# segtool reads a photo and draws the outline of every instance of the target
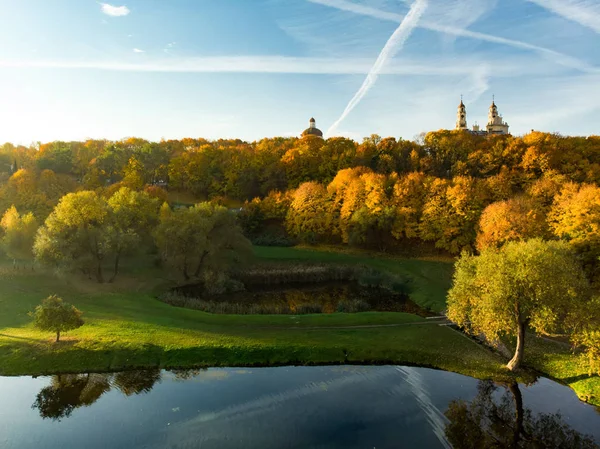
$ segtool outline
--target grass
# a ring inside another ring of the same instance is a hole
[[[7,266],[0,274],[0,374],[8,375],[117,370],[126,368],[213,366],[348,363],[396,363],[428,366],[458,372],[480,378],[506,375],[499,358],[452,330],[412,314],[371,312],[352,314],[321,314],[294,316],[278,315],[214,315],[198,311],[172,307],[155,299],[154,294],[160,285],[159,273],[150,271],[144,276],[123,277],[113,285],[100,285],[79,279],[60,279],[41,273],[15,272]],[[86,324],[81,328],[65,335],[62,343],[52,344],[52,334],[39,332],[32,327],[27,314],[49,293],[57,294],[83,310]],[[368,325],[393,327],[350,327]]]
[[[456,372],[474,377],[507,380],[510,376],[504,367],[505,360],[452,329],[411,314],[370,312],[350,314],[278,315],[214,315],[199,311],[173,307],[154,298],[169,283],[158,269],[138,263],[112,285],[100,285],[80,278],[59,279],[44,273],[16,272],[8,265],[0,266],[0,375],[31,375],[65,372],[112,371],[147,367],[180,368],[203,366],[261,366],[265,365],[350,363],[373,364],[387,363],[425,366]],[[357,263],[389,271],[411,279],[411,299],[421,305],[439,311],[444,310],[446,290],[450,287],[452,267],[451,261],[377,257],[369,253],[321,251],[305,248],[259,248],[255,255],[264,260]],[[526,362],[539,371],[572,387],[580,397],[599,405],[600,378],[588,376],[578,359],[561,346],[541,340],[530,339]],[[33,329],[28,313],[48,294],[57,294],[83,311],[86,325],[64,336],[64,341],[54,345],[52,335]]]
[[[342,263],[359,264],[390,272],[410,281],[411,299],[419,305],[437,312],[443,312],[445,308],[445,302],[446,294],[451,285],[453,268],[453,260],[441,258],[437,260],[433,259],[409,259],[357,251],[347,250],[343,252],[331,249],[318,250],[307,248],[255,247],[255,253],[259,258],[269,260],[310,261],[320,263]]]

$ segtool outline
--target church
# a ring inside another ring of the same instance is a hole
[[[456,128],[458,130],[464,130],[476,135],[487,136],[485,135],[509,134],[509,127],[508,123],[504,122],[502,117],[499,113],[494,99],[489,109],[488,118],[488,122],[485,130],[480,129],[479,125],[475,124],[474,125],[472,130],[468,129],[467,122],[466,107],[461,99],[460,105],[458,106]]]
[[[316,122],[314,118],[311,118],[309,122],[309,127],[305,130],[303,131],[302,136],[306,136],[310,135],[318,137],[323,138],[323,132],[317,128],[316,127]]]

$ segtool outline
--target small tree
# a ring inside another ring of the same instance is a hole
[[[56,342],[59,341],[61,332],[77,329],[83,325],[82,312],[73,306],[65,302],[56,295],[52,295],[42,301],[41,305],[37,306],[33,314],[34,320],[34,325],[41,330],[56,332]]]
[[[567,333],[575,337],[585,330],[590,317],[589,286],[583,271],[568,244],[564,242],[545,242],[539,239],[526,241],[510,242],[499,250],[489,248],[482,251],[481,255],[476,257],[465,254],[457,261],[453,288],[449,291],[447,315],[450,319],[474,334],[484,334],[489,340],[496,340],[503,335],[515,336],[517,340],[515,355],[506,367],[516,371],[522,362],[525,343],[525,332],[528,325],[540,334]]]
[[[33,260],[33,246],[35,237],[39,224],[31,212],[21,216],[13,205],[5,213],[0,221],[0,227],[4,233],[0,238],[0,248],[2,248],[8,257],[13,258],[13,265],[16,266],[18,260]]]

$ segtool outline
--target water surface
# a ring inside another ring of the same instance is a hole
[[[173,372],[153,370],[106,374],[66,375],[34,378],[28,377],[0,378],[0,447],[5,449],[24,448],[262,448],[411,448],[486,447],[485,440],[512,443],[515,434],[523,433],[518,447],[529,447],[524,439],[565,437],[569,447],[586,447],[582,435],[587,433],[600,442],[600,415],[594,408],[579,401],[572,390],[543,378],[531,386],[501,386],[452,373],[421,368],[390,366],[372,367],[336,366],[332,367],[292,367],[245,369],[215,369]]]

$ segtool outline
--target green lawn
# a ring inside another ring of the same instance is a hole
[[[40,374],[66,372],[105,371],[146,367],[239,366],[292,364],[363,363],[387,363],[422,365],[456,372],[479,378],[507,379],[509,375],[503,366],[504,360],[454,330],[414,315],[399,313],[370,313],[295,316],[283,315],[216,315],[169,306],[155,299],[154,294],[169,285],[161,272],[143,263],[124,268],[127,273],[111,285],[102,285],[75,277],[60,279],[42,272],[14,271],[8,265],[0,266],[0,375]],[[295,260],[342,263],[359,263],[391,271],[411,279],[413,301],[438,311],[444,310],[444,299],[451,280],[452,263],[444,261],[376,257],[365,253],[342,253],[290,248],[255,248],[258,259]],[[85,326],[64,336],[64,342],[52,344],[53,336],[33,329],[28,313],[48,294],[58,294],[84,311]],[[573,387],[583,397],[597,404],[598,378],[583,376],[573,357],[561,348],[553,348],[545,358],[538,355],[544,352],[532,345],[528,362],[539,370]],[[350,328],[364,325],[383,326]]]

